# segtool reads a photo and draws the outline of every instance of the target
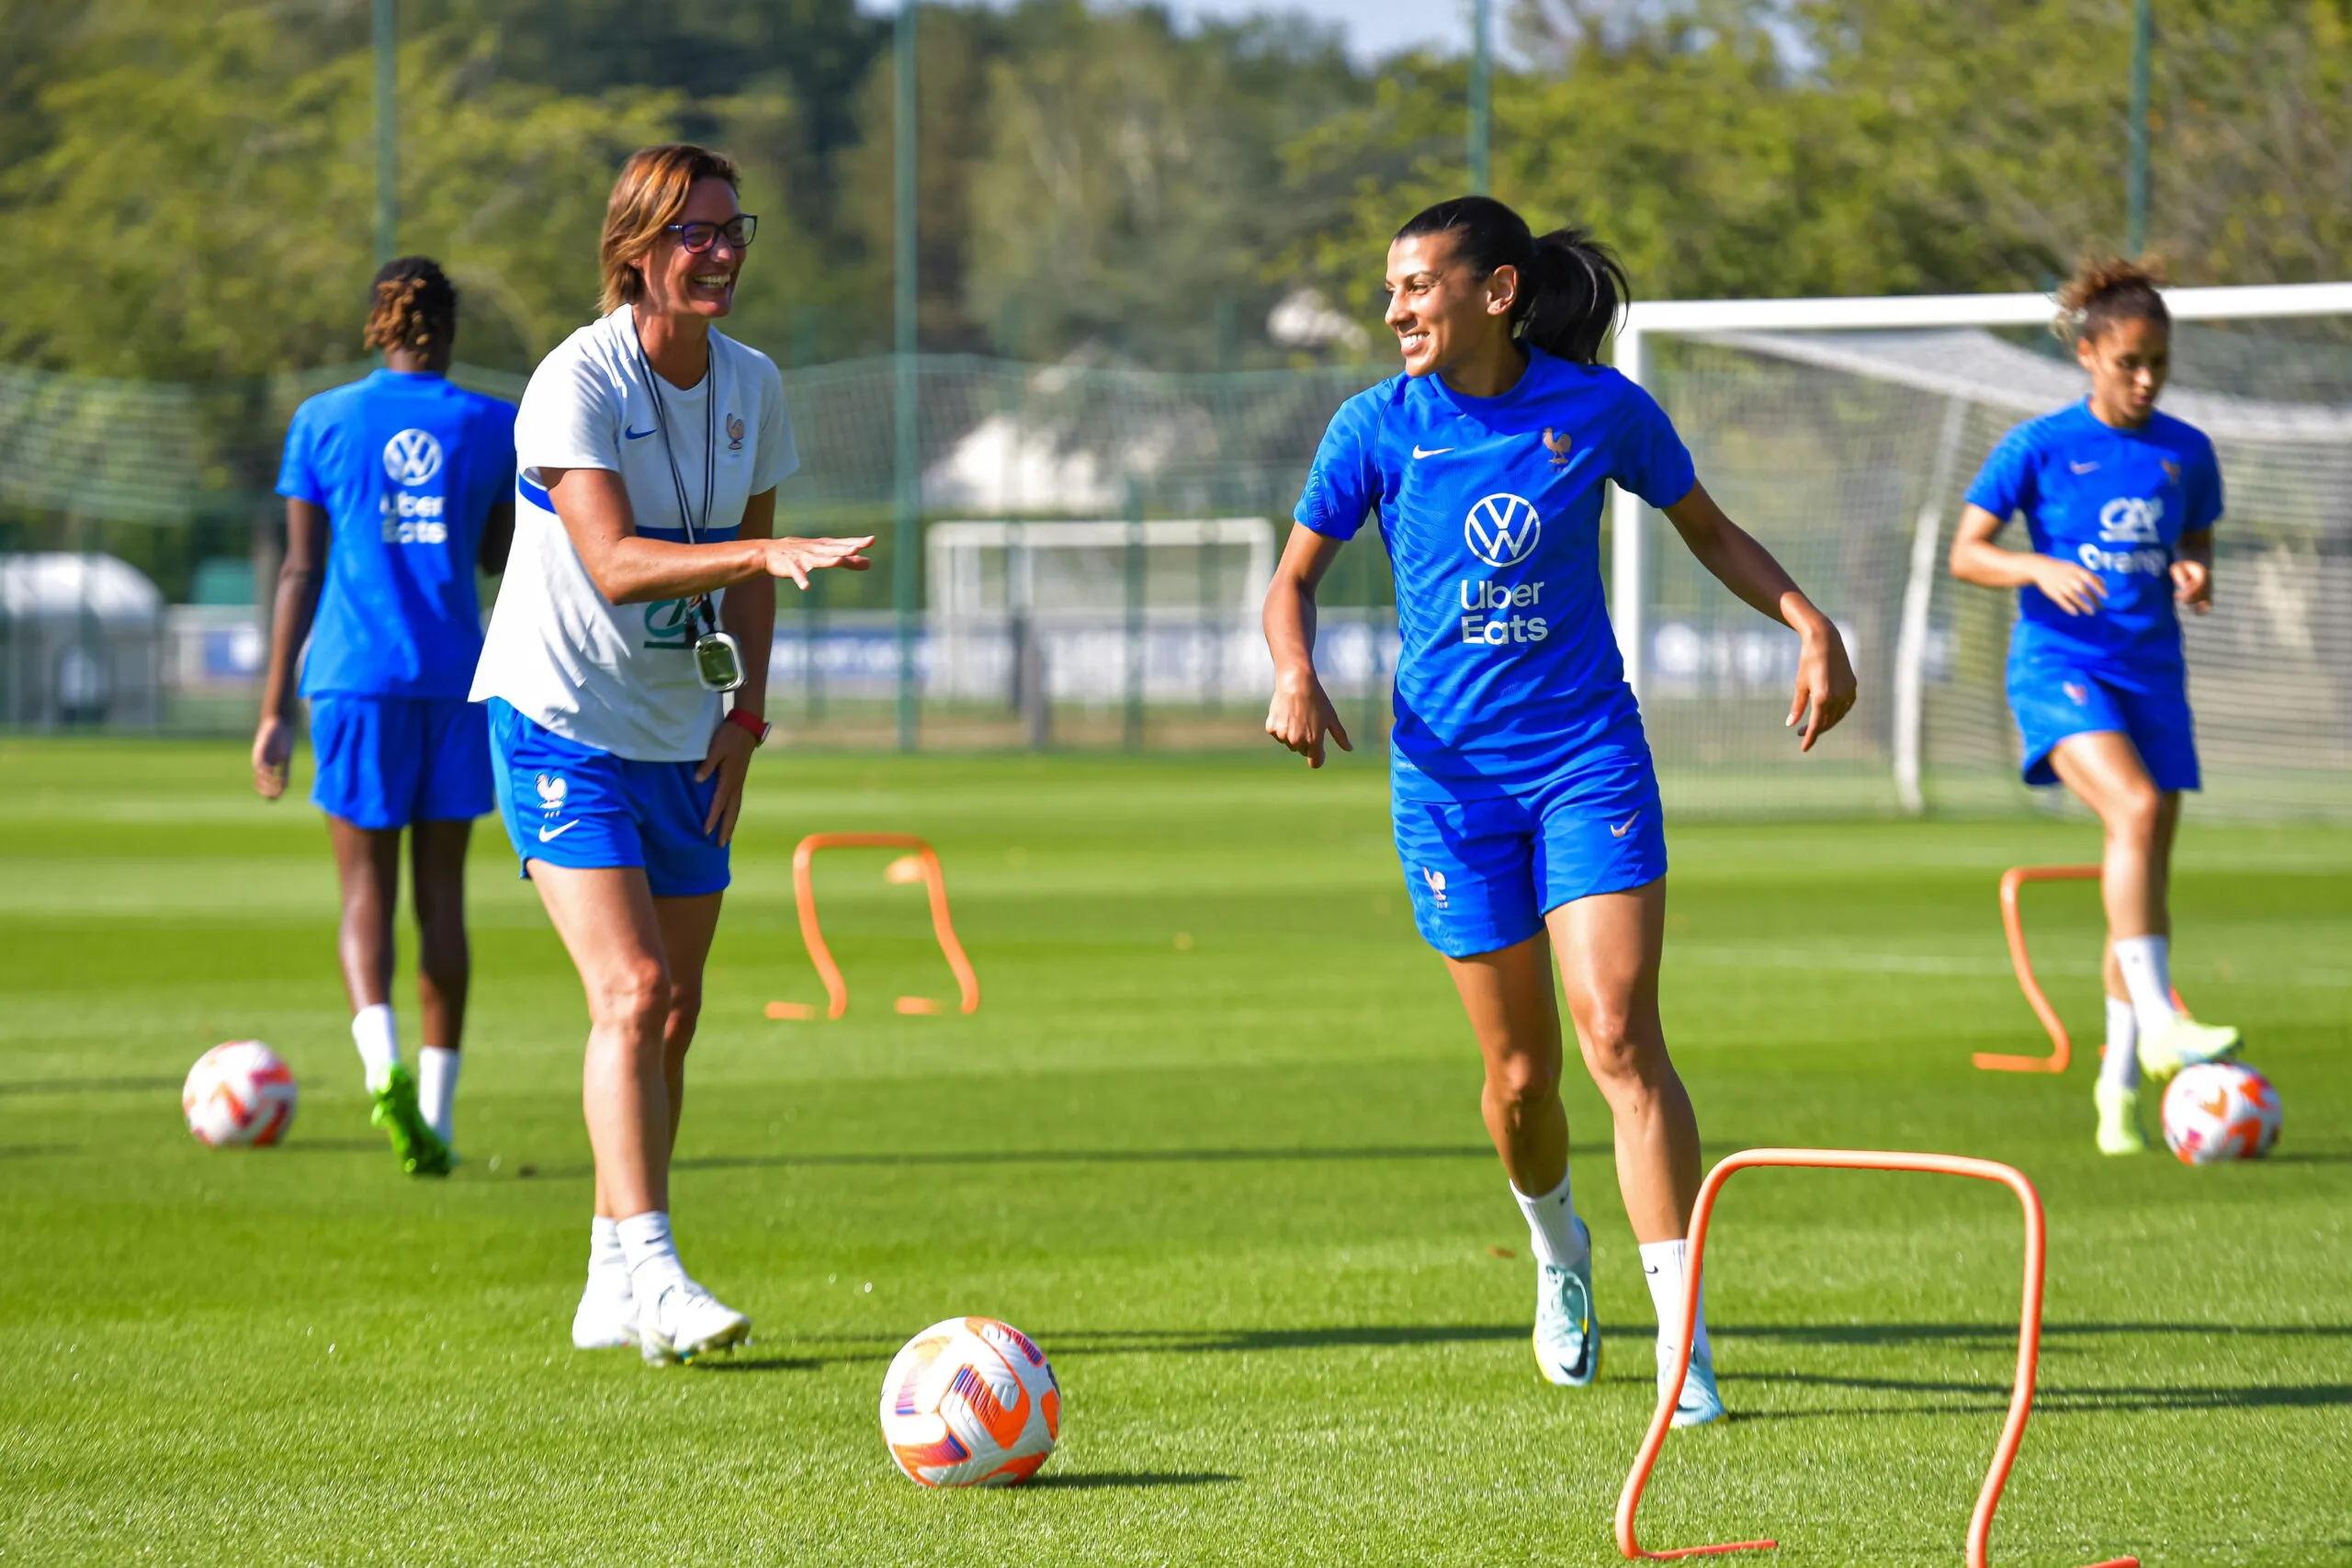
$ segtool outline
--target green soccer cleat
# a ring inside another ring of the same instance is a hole
[[[2168,1080],[2187,1066],[2220,1060],[2233,1055],[2241,1046],[2240,1032],[2233,1027],[2200,1023],[2182,1012],[2162,1028],[2154,1031],[2142,1030],[2137,1051],[2143,1076],[2158,1084]]]
[[[2137,1089],[2102,1081],[2095,1086],[2095,1101],[2099,1118],[2096,1145],[2100,1153],[2110,1156],[2128,1156],[2146,1153],[2148,1146],[2139,1117]]]
[[[386,1131],[401,1168],[410,1175],[447,1176],[454,1161],[450,1152],[424,1117],[418,1103],[414,1079],[403,1066],[394,1065],[384,1085],[375,1090],[370,1118],[372,1124]]]
[[[1593,1310],[1589,1232],[1581,1220],[1576,1222],[1585,1245],[1585,1260],[1575,1269],[1539,1263],[1537,1310],[1532,1345],[1546,1381],[1559,1386],[1586,1387],[1596,1382],[1600,1364],[1600,1335]]]

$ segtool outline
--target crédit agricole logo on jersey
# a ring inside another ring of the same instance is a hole
[[[400,431],[388,441],[381,456],[386,476],[397,489],[381,497],[381,537],[386,544],[441,544],[447,542],[446,497],[439,493],[417,493],[442,474],[445,452],[437,439],[428,431],[412,428]]]
[[[2160,526],[2165,512],[2163,498],[2117,497],[2107,502],[2099,513],[2099,542],[2085,542],[2077,551],[2079,561],[2087,570],[2163,576],[2171,565],[2171,552],[2163,543]],[[2112,546],[2143,547],[2136,548],[2109,548]]]
[[[1463,578],[1459,585],[1462,642],[1494,647],[1541,642],[1549,635],[1545,617],[1516,613],[1539,606],[1544,584],[1478,576]],[[1474,558],[1502,571],[1528,560],[1541,542],[1543,520],[1533,502],[1515,493],[1500,492],[1484,497],[1473,504],[1464,525],[1464,540]]]

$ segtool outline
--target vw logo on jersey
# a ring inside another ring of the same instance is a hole
[[[440,472],[444,459],[443,449],[435,437],[424,430],[411,428],[393,435],[384,447],[383,459],[386,474],[395,483],[404,487],[420,486],[429,481]]]
[[[1484,498],[1473,505],[1465,522],[1464,539],[1474,554],[1481,560],[1498,569],[1512,566],[1526,558],[1540,542],[1541,520],[1532,503],[1515,494],[1500,493]]]

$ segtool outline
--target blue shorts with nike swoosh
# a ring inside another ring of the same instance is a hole
[[[1394,797],[1392,803],[1397,847],[1419,932],[1448,957],[1464,958],[1514,945],[1538,933],[1547,912],[1582,897],[1639,887],[1666,874],[1667,854],[1657,779],[1645,744],[1598,746],[1578,756],[1573,768],[1531,792],[1486,797],[1439,799]]]
[[[529,861],[578,869],[640,867],[656,897],[694,897],[722,891],[729,883],[729,850],[702,829],[718,786],[717,776],[696,783],[697,763],[628,760],[554,733],[500,699],[489,702],[493,779],[501,815],[526,876]]]

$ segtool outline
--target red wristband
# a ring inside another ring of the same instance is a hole
[[[725,716],[723,721],[734,724],[747,731],[753,737],[755,745],[764,744],[772,729],[772,726],[758,716],[740,707],[731,707]]]

